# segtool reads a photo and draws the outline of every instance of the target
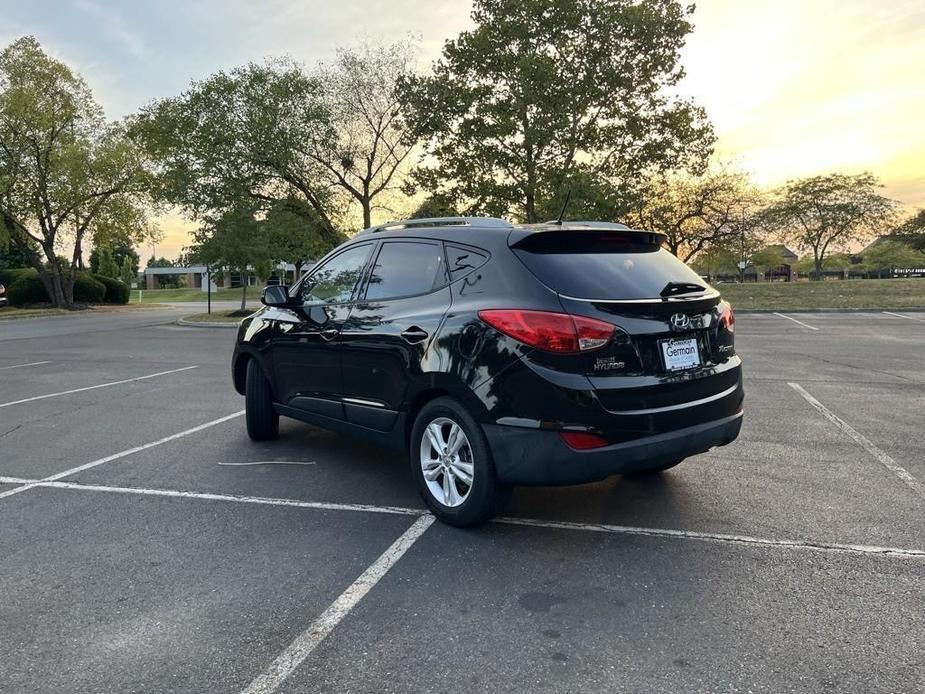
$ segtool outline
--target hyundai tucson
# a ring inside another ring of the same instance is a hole
[[[391,223],[367,229],[331,252],[293,287],[266,287],[261,309],[240,324],[232,367],[235,389],[246,398],[246,427],[252,440],[276,438],[282,415],[408,453],[412,474],[429,509],[442,520],[455,526],[475,526],[501,511],[513,485],[561,485],[583,483],[622,473],[666,471],[688,457],[734,441],[741,428],[744,398],[740,360],[734,351],[734,310],[713,288],[663,247],[664,235],[611,223],[571,222],[518,225],[491,218],[446,218]]]

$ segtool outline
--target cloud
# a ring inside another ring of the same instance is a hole
[[[123,48],[131,56],[139,60],[149,59],[150,54],[145,42],[139,34],[129,28],[122,17],[112,8],[104,7],[94,0],[79,0],[74,4],[77,8],[86,13],[99,22],[104,32]]]

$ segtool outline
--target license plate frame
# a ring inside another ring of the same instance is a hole
[[[665,370],[669,372],[679,372],[699,367],[703,364],[700,352],[699,340],[695,337],[679,337],[659,340],[659,350]],[[678,351],[668,351],[673,347]]]

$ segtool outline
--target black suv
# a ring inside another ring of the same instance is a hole
[[[459,527],[480,523],[501,510],[512,485],[552,485],[588,482],[619,473],[666,470],[687,457],[733,441],[741,428],[743,400],[741,363],[734,351],[734,317],[730,305],[662,245],[663,235],[608,223],[572,222],[519,225],[489,218],[446,218],[391,223],[366,230],[327,255],[294,287],[266,287],[262,309],[242,322],[233,359],[234,388],[246,398],[246,427],[252,439],[263,440],[277,436],[279,414],[409,452],[412,473],[429,508],[441,519]]]

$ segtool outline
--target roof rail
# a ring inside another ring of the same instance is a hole
[[[437,217],[433,218],[422,218],[393,221],[365,229],[358,233],[362,234],[407,229],[438,227],[485,227],[510,229],[513,225],[509,222],[500,218],[484,217]]]

